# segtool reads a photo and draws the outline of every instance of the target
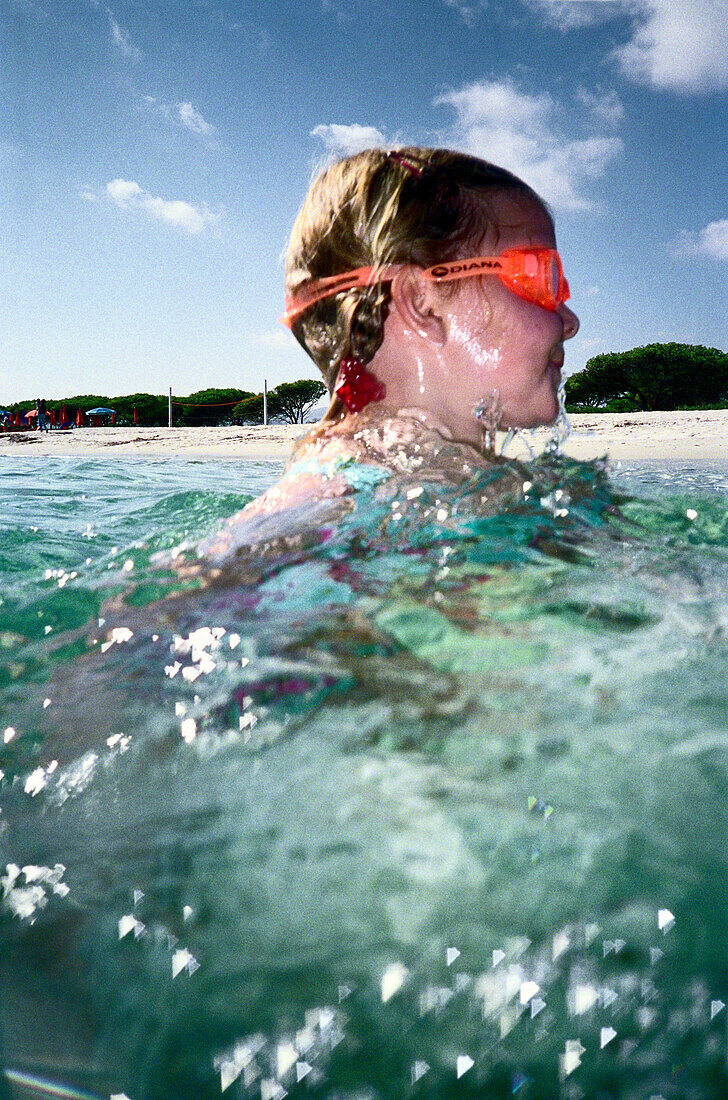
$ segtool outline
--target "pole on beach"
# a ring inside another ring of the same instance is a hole
[[[263,404],[263,423],[266,427],[268,422],[267,411],[267,379],[264,379]]]
[[[169,390],[168,411],[168,425],[171,429],[172,425],[172,389],[170,386]]]

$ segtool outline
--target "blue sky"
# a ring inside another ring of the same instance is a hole
[[[551,204],[581,332],[567,348],[567,371],[578,370],[594,353],[671,340],[728,348],[728,20],[725,0],[266,0],[4,0],[0,12],[0,250],[2,257],[0,402],[86,393],[176,392],[231,385],[256,390],[316,372],[277,318],[282,310],[282,251],[311,174],[332,155],[369,144],[436,144],[467,149],[520,172]]]

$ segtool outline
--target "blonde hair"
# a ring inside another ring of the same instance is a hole
[[[542,199],[523,181],[503,168],[452,150],[407,147],[389,153],[380,149],[366,150],[333,163],[314,180],[293,226],[286,256],[285,294],[293,295],[311,281],[362,267],[382,267],[403,262],[427,267],[465,253],[491,229],[499,230],[487,201],[490,194],[516,192],[547,209]],[[296,338],[317,365],[333,395],[341,358],[351,355],[365,364],[372,359],[381,343],[390,297],[389,283],[344,291],[311,305],[291,326]],[[336,418],[343,410],[335,397],[325,419]]]

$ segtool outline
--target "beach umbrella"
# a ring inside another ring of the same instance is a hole
[[[133,421],[134,425],[138,425],[138,413],[137,408],[135,405],[133,408]]]
[[[75,421],[77,427],[83,426],[84,420],[84,415],[80,407],[77,411]]]
[[[69,420],[67,412],[65,402],[62,406],[61,415],[61,423],[65,423]]]
[[[101,407],[97,407],[90,410],[87,410],[86,415],[89,416],[110,416],[115,415],[115,410],[109,408]]]

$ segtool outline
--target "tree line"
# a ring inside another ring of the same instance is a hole
[[[565,384],[567,410],[616,412],[728,406],[728,353],[698,345],[671,343],[656,343],[623,352],[599,354],[590,359],[583,370],[569,377]]]
[[[600,354],[590,358],[584,369],[569,377],[565,384],[567,410],[616,412],[728,406],[728,353],[704,346],[673,343],[656,343],[622,352]],[[173,398],[173,424],[180,426],[211,426],[237,423],[263,424],[263,394],[235,388],[209,388]],[[115,410],[117,423],[159,426],[168,424],[168,396],[145,393],[112,397],[99,394],[77,395],[47,402],[48,411],[54,410],[59,421],[64,407],[68,419],[74,423],[78,408],[85,414],[90,408],[107,407]],[[307,379],[281,384],[267,393],[268,422],[302,423],[327,391],[320,380]],[[34,399],[6,406],[13,414],[35,408]]]
[[[178,426],[212,426],[238,423],[263,424],[263,394],[235,388],[209,388],[184,396],[172,396],[173,425]],[[115,410],[117,424],[137,424],[141,426],[163,426],[168,424],[168,395],[137,393],[112,397],[100,394],[85,394],[47,401],[48,412],[54,411],[59,422],[64,409],[68,420],[73,423],[79,409],[85,415],[89,409],[102,407]],[[281,384],[267,394],[268,422],[302,423],[327,390],[319,380],[300,380]],[[12,403],[3,407],[13,413],[27,411],[36,407],[36,399]]]

